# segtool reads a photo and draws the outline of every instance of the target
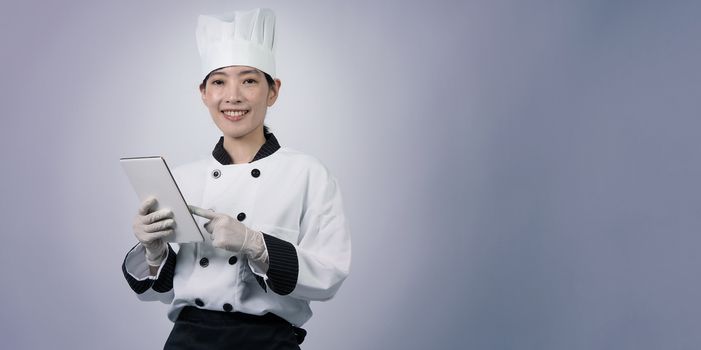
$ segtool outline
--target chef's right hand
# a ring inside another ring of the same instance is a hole
[[[172,233],[175,227],[175,222],[173,219],[173,212],[168,209],[163,209],[154,211],[157,206],[157,199],[154,197],[148,197],[142,204],[137,215],[135,217],[133,225],[133,231],[138,241],[142,244],[145,249],[146,262],[151,266],[158,267],[166,257],[167,251],[167,245],[163,238]]]

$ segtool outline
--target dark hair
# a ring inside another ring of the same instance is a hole
[[[274,85],[275,87],[275,82],[273,78],[267,73],[259,70],[260,72],[264,74],[266,82],[267,82],[269,89],[272,89]],[[201,84],[199,86],[200,90],[204,89],[209,78],[211,74],[211,71],[203,80]]]
[[[275,87],[275,82],[273,78],[267,73],[261,71],[264,75],[270,89],[272,89],[274,85]]]

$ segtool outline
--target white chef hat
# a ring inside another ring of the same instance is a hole
[[[238,65],[251,66],[275,77],[274,43],[275,29],[275,16],[272,10],[259,8],[247,11],[237,11],[232,13],[213,15],[203,15],[199,16],[196,34],[199,53],[201,58],[202,73],[205,77],[214,70],[227,66]]]

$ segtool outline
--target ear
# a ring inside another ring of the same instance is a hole
[[[204,84],[200,84],[199,86],[199,90],[201,95],[201,98],[203,102],[206,102],[205,88]]]
[[[267,100],[267,106],[269,107],[273,105],[278,97],[281,85],[281,80],[279,79],[274,79],[274,86],[272,86],[269,90]]]

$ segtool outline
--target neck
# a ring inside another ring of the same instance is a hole
[[[235,164],[247,163],[252,160],[266,140],[264,136],[262,127],[250,133],[239,138],[234,138],[224,135],[224,139],[223,146],[231,158],[234,165]]]

